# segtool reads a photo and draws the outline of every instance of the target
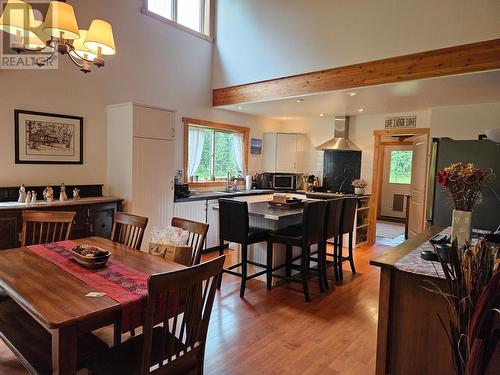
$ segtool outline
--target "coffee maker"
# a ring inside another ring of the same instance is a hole
[[[178,170],[176,175],[174,178],[175,185],[174,186],[174,195],[176,199],[180,198],[189,197],[191,192],[190,192],[188,183],[184,183],[182,179],[182,171]]]

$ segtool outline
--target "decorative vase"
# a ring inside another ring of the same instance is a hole
[[[355,194],[358,195],[364,195],[365,191],[365,188],[359,188],[355,187],[354,190]]]
[[[456,238],[459,246],[462,246],[466,244],[466,242],[470,242],[471,235],[472,229],[472,212],[467,211],[463,211],[454,209],[452,219],[452,225],[451,238],[453,242]]]

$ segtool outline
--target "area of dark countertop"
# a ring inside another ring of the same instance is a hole
[[[190,197],[177,198],[173,201],[176,203],[186,202],[190,202],[204,200],[210,200],[214,199],[235,197],[242,196],[257,195],[272,194],[276,191],[272,190],[260,189],[254,190],[240,190],[236,192],[211,191],[201,192],[195,192]]]

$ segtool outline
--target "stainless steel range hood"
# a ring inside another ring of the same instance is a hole
[[[336,116],[334,122],[334,138],[322,144],[316,148],[317,150],[330,151],[361,151],[361,149],[348,139],[349,135],[349,116]]]

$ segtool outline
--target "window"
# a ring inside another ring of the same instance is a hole
[[[159,16],[167,21],[190,31],[195,31],[197,35],[203,35],[207,39],[212,40],[212,21],[211,17],[213,0],[146,0],[146,13],[150,13]]]
[[[228,171],[231,177],[240,177],[245,174],[248,155],[248,143],[249,129],[247,128],[230,125],[191,119],[184,119],[185,146],[185,159],[184,163],[185,175],[190,181],[192,176],[194,182],[201,183],[223,181],[227,178]]]
[[[413,151],[402,151],[391,151],[390,162],[390,168],[389,183],[398,184],[411,184],[412,165],[412,161]]]

